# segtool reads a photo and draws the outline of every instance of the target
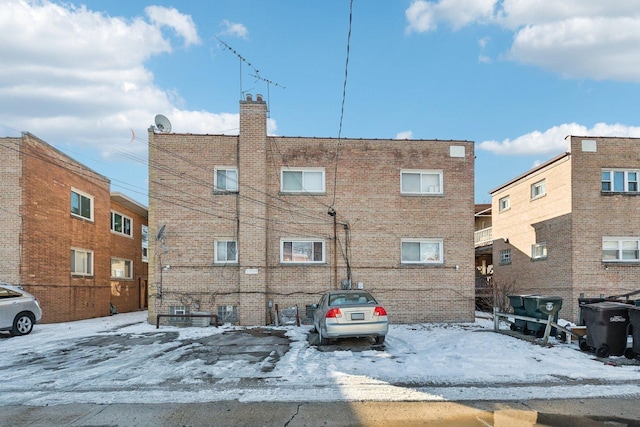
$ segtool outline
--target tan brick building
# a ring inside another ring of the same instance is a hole
[[[156,314],[186,313],[206,310],[227,321],[248,325],[262,325],[274,322],[273,307],[297,306],[304,318],[305,306],[317,302],[322,291],[349,285],[370,290],[386,307],[394,323],[437,321],[474,321],[474,255],[473,251],[474,175],[474,144],[467,141],[311,138],[267,136],[267,106],[260,95],[254,101],[250,95],[240,103],[240,128],[238,136],[159,133],[149,129],[150,229],[150,287],[149,320],[154,323]]]
[[[0,218],[0,280],[21,285],[40,300],[43,310],[43,323],[60,322],[110,315],[111,286],[110,279],[112,234],[110,230],[111,206],[110,181],[31,134],[24,133],[20,138],[0,138],[0,151],[4,160],[0,165],[0,190],[2,214]]]
[[[586,297],[595,297],[625,294],[639,289],[640,265],[640,194],[638,190],[638,177],[640,173],[640,140],[631,138],[569,136],[567,152],[492,190],[494,283],[509,286],[518,293],[533,293],[563,297],[561,317],[574,321],[578,320],[578,299],[582,293]]]

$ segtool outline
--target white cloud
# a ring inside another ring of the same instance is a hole
[[[396,135],[395,139],[413,139],[413,133],[411,130],[407,130],[407,131],[400,132]]]
[[[406,17],[409,24],[406,28],[406,33],[432,31],[436,29],[438,21],[444,21],[450,25],[455,29],[459,29],[475,21],[481,21],[492,18],[493,14],[494,6],[497,0],[442,0],[435,2],[431,2],[424,0],[415,0],[405,12]]]
[[[183,15],[175,9],[151,6],[144,9],[150,19],[112,17],[80,7],[48,1],[5,0],[2,4],[3,12],[0,16],[0,32],[12,36],[0,38],[0,57],[4,59],[0,72],[0,122],[4,128],[31,132],[51,143],[60,142],[99,150],[106,154],[130,143],[132,129],[138,137],[145,137],[156,113],[167,114],[179,130],[215,133],[238,126],[232,115],[182,111],[184,102],[174,89],[161,89],[154,84],[154,76],[144,65],[151,57],[169,53],[173,50],[171,39],[164,36],[161,29],[169,27],[188,46],[201,43],[191,16]],[[135,148],[141,153],[147,152],[145,144],[136,144]]]
[[[474,24],[496,25],[513,32],[513,43],[508,51],[503,55],[505,59],[540,67],[561,75],[574,78],[608,79],[640,82],[640,31],[640,0],[630,0],[622,2],[604,2],[600,0],[504,0],[500,2],[493,0],[440,0],[436,1],[416,0],[406,10],[407,25],[406,32],[426,32],[435,30],[439,23],[445,23],[455,29]],[[487,56],[481,53],[481,62]]]
[[[222,35],[228,35],[244,39],[246,39],[248,35],[248,30],[243,24],[239,23],[235,23],[225,20],[220,24],[223,28]]]
[[[190,16],[182,14],[174,8],[167,8],[159,6],[149,6],[145,8],[145,12],[149,17],[152,23],[161,27],[166,26],[174,30],[176,34],[184,38],[185,47],[193,44],[200,44],[200,39],[197,33],[196,26]]]
[[[552,127],[543,132],[535,131],[518,137],[512,140],[508,139],[501,141],[484,141],[476,145],[478,149],[494,153],[500,155],[515,155],[519,156],[545,154],[557,154],[566,151],[568,147],[565,137],[569,135],[587,136],[624,137],[640,137],[640,127],[634,127],[621,124],[615,124],[597,123],[591,128],[575,123],[569,123]]]

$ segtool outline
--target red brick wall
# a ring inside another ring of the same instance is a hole
[[[148,263],[142,261],[142,225],[147,225],[147,218],[113,201],[110,206],[112,210],[132,219],[132,237],[113,232],[110,233],[111,245],[111,257],[119,258],[133,261],[132,279],[117,279],[111,278],[111,302],[120,313],[135,311],[147,307],[147,299]]]
[[[60,322],[109,315],[110,283],[109,238],[110,204],[109,181],[69,158],[42,141],[28,134],[22,139],[22,176],[20,183],[23,193],[23,211],[21,283],[41,301],[43,309],[43,322]],[[70,251],[72,247],[94,251],[94,275],[90,277],[73,277],[70,273]],[[73,187],[94,197],[94,222],[73,217],[70,212],[70,195]]]

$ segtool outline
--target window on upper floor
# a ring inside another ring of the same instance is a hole
[[[603,237],[602,249],[603,253],[602,258],[603,261],[618,262],[636,262],[640,261],[640,238],[636,237]]]
[[[443,192],[443,172],[440,170],[403,170],[400,177],[401,183],[401,194],[425,195],[442,194]]]
[[[324,168],[283,168],[281,172],[281,192],[298,193],[304,192],[309,193],[325,193],[325,172]]]
[[[502,212],[510,209],[510,197],[508,196],[506,196],[499,199],[499,212]]]
[[[132,219],[122,214],[115,211],[111,211],[111,230],[112,232],[130,237],[132,237]]]
[[[281,239],[281,263],[325,263],[325,240],[286,239]]]
[[[148,262],[149,260],[149,245],[148,230],[148,226],[146,225],[142,225],[141,228],[141,244],[142,262]]]
[[[93,197],[76,189],[71,189],[71,214],[78,217],[93,221]]]
[[[541,197],[545,195],[546,193],[546,184],[545,180],[541,180],[531,185],[531,200],[536,199]]]
[[[89,276],[93,276],[93,251],[88,251],[88,250],[72,248],[71,251],[71,275]]]
[[[532,253],[531,257],[533,260],[537,260],[546,259],[547,257],[547,247],[546,243],[537,243],[532,245]]]
[[[401,264],[443,264],[443,241],[440,239],[417,239],[402,239],[401,244]]]
[[[214,191],[223,192],[237,192],[239,188],[238,183],[238,172],[237,168],[233,167],[216,167],[214,177]]]
[[[500,250],[500,254],[499,252],[500,257],[499,261],[500,265],[504,265],[511,264],[511,249],[503,249],[505,250]]]
[[[130,260],[118,258],[111,258],[111,279],[133,279],[133,262]]]
[[[601,192],[623,192],[634,193],[638,192],[638,177],[640,174],[640,170],[602,170],[601,177]]]
[[[214,250],[214,257],[215,263],[238,263],[237,242],[234,240],[216,240]]]

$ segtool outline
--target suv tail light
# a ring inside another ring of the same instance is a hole
[[[326,312],[325,318],[341,318],[342,316],[341,311],[337,308],[333,308]]]
[[[387,314],[386,310],[382,307],[381,306],[377,306],[374,310],[374,316],[387,316]]]

